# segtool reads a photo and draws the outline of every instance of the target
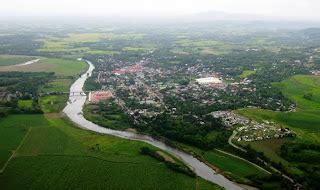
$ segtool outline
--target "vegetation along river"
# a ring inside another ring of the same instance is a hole
[[[76,93],[80,95],[74,95],[69,97],[69,101],[67,105],[63,111],[70,119],[80,127],[89,130],[99,133],[111,135],[127,139],[141,141],[152,145],[170,153],[178,157],[191,167],[192,167],[197,175],[226,189],[234,190],[243,189],[242,187],[224,177],[223,175],[217,173],[211,168],[191,155],[172,147],[165,144],[164,143],[149,136],[126,131],[121,131],[113,130],[106,128],[100,126],[89,121],[85,119],[82,113],[83,106],[86,100],[86,96]],[[89,70],[80,77],[73,83],[70,89],[70,92],[81,92],[85,82],[87,78],[87,76],[91,76],[91,74],[94,69],[94,65],[89,61],[86,62],[89,64]]]

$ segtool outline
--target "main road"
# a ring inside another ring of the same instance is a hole
[[[119,131],[106,128],[100,126],[89,121],[85,119],[82,112],[83,106],[86,100],[86,96],[70,96],[69,101],[63,111],[76,125],[84,129],[93,131],[98,133],[111,135],[126,139],[141,141],[152,145],[170,153],[178,157],[182,160],[192,168],[193,168],[196,174],[201,177],[226,189],[231,190],[239,190],[244,189],[237,184],[229,180],[222,175],[217,173],[211,168],[196,158],[191,155],[170,146],[149,136],[126,131]],[[81,91],[87,78],[87,76],[91,76],[91,74],[94,69],[94,65],[90,61],[86,61],[89,65],[89,70],[80,77],[73,83],[70,89],[70,92],[77,92]]]

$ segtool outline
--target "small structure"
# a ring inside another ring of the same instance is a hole
[[[96,91],[94,92],[90,92],[89,95],[89,102],[95,104],[100,102],[100,101],[109,99],[113,97],[111,92],[109,91]]]

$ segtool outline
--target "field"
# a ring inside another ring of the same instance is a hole
[[[67,121],[57,114],[48,114],[44,116],[40,115],[12,115],[7,118],[0,120],[0,135],[6,134],[0,141],[4,151],[12,150],[16,148],[25,135],[26,136],[21,146],[16,152],[14,157],[9,163],[4,172],[0,174],[0,185],[1,189],[63,189],[102,189],[106,188],[111,189],[132,189],[132,187],[139,187],[139,189],[217,189],[218,187],[198,178],[195,179],[183,174],[176,173],[168,169],[164,164],[159,162],[152,158],[140,154],[140,148],[144,146],[150,146],[141,142],[131,141],[105,135],[101,135],[75,128]],[[3,158],[8,156],[1,154],[2,162]],[[26,130],[30,130],[29,134]]]
[[[320,77],[318,76],[317,76],[296,75],[280,83],[275,84],[275,86],[280,87],[282,91],[285,96],[292,100],[297,104],[299,108],[305,110],[309,110],[320,109]]]
[[[47,124],[41,115],[19,115],[15,116],[9,116],[8,118],[4,119],[0,119],[0,169],[12,154],[13,152],[17,147],[18,146],[30,127],[35,127],[41,125],[47,125]]]
[[[51,91],[60,92],[65,92],[69,91],[69,88],[73,81],[72,79],[68,78],[58,78],[58,79],[51,81],[40,89],[40,91],[45,93],[48,92],[53,92]]]
[[[255,176],[264,177],[268,176],[268,174],[252,165],[244,161],[217,151],[208,151],[202,156],[211,163],[216,166],[223,171],[227,175],[231,177],[238,182],[251,184],[250,177]]]
[[[246,78],[251,75],[256,73],[256,71],[254,70],[244,70],[242,74],[241,73],[240,78]]]
[[[62,111],[65,106],[68,99],[68,94],[64,94],[66,95],[56,95],[44,96],[40,98],[40,103],[42,107],[42,110],[46,113],[56,113]]]
[[[278,87],[281,87],[283,94],[288,98],[295,102],[298,105],[297,112],[277,112],[259,109],[248,109],[238,110],[237,112],[247,117],[258,121],[267,120],[273,121],[285,127],[288,127],[296,133],[297,137],[277,140],[260,141],[241,144],[245,145],[249,144],[255,149],[262,152],[272,160],[276,162],[281,162],[287,169],[291,173],[299,174],[302,172],[295,167],[295,166],[279,156],[280,147],[285,143],[291,142],[300,143],[313,143],[320,144],[320,113],[319,109],[320,85],[320,77],[316,76],[302,75],[294,76],[280,83],[274,84]],[[310,98],[306,98],[304,94],[312,94]]]
[[[43,39],[38,39],[44,44],[42,48],[36,50],[39,52],[62,53],[68,52],[69,53],[76,53],[80,55],[88,54],[92,54],[96,55],[105,54],[109,55],[113,53],[120,53],[116,51],[109,51],[93,49],[87,46],[86,43],[93,43],[106,40],[136,40],[141,39],[146,35],[139,33],[122,34],[108,33],[72,33],[62,37],[50,37]],[[147,49],[141,48],[128,48],[127,51],[143,51]]]
[[[15,65],[27,62],[28,61],[35,59],[35,57],[28,56],[12,55],[0,55],[0,66],[6,66]]]
[[[239,183],[249,184],[253,184],[249,177],[256,176],[261,177],[265,177],[269,175],[264,171],[245,161],[227,154],[219,151],[217,150],[210,150],[204,151],[197,148],[185,145],[181,145],[184,147],[188,147],[186,148],[189,149],[200,155],[207,161],[211,164],[220,169],[224,174],[225,175],[230,177],[234,180]],[[214,136],[216,134],[210,134]]]
[[[21,108],[32,108],[32,100],[19,100],[18,102],[18,106]]]
[[[76,76],[86,69],[87,68],[87,64],[85,62],[81,61],[77,61],[62,59],[58,59],[48,58],[40,61],[34,64],[17,67],[11,66],[0,67],[0,71],[13,71],[34,72],[53,72],[58,76]]]

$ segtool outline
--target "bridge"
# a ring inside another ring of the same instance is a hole
[[[58,95],[69,94],[69,96],[85,96],[92,91],[69,91],[65,92],[57,91],[53,91],[55,92],[51,92],[43,93],[42,96],[49,95]]]

